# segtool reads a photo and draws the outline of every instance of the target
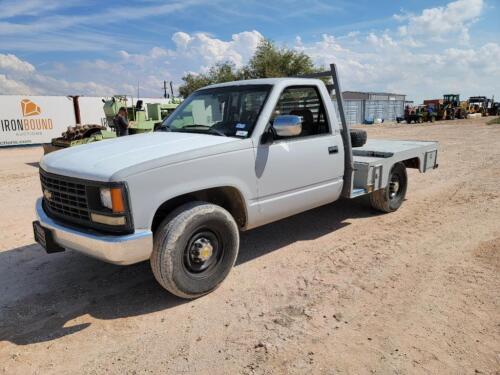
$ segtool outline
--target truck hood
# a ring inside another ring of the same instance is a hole
[[[251,140],[202,134],[171,132],[154,132],[117,138],[64,149],[46,155],[41,160],[40,167],[47,172],[66,176],[99,181],[119,181],[130,175],[149,169],[165,165],[244,148],[251,147]]]

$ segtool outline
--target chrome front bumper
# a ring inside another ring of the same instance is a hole
[[[110,263],[121,265],[127,265],[140,262],[149,259],[153,248],[153,238],[151,230],[138,230],[131,234],[119,236],[101,234],[97,234],[70,228],[59,224],[46,215],[42,207],[42,200],[41,198],[36,201],[36,215],[41,225],[52,232],[55,242],[62,247],[74,250]]]

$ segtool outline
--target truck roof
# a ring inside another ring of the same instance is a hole
[[[322,81],[318,79],[305,78],[289,77],[284,77],[282,78],[266,78],[245,80],[235,81],[228,82],[215,84],[207,86],[201,89],[223,87],[231,86],[254,85],[277,85],[285,83],[294,85],[315,84]]]

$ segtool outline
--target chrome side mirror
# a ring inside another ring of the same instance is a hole
[[[302,119],[300,116],[292,115],[282,115],[275,118],[273,123],[273,127],[276,133],[280,137],[288,137],[297,136],[301,134],[302,128]]]

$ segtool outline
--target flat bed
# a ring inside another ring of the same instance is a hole
[[[365,145],[361,147],[353,148],[354,176],[351,197],[355,197],[369,193],[387,186],[389,173],[392,166],[398,162],[403,162],[407,168],[415,168],[424,173],[429,170],[437,168],[437,153],[438,143],[431,141],[397,140],[384,140],[372,139],[367,141]]]

